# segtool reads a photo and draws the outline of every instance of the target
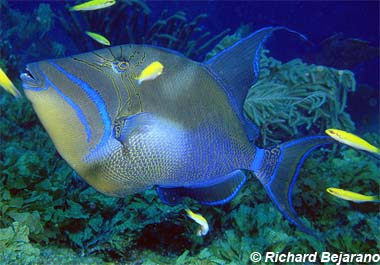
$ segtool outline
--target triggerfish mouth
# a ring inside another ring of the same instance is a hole
[[[179,203],[185,196],[207,205],[218,205],[226,203],[235,197],[246,181],[250,171],[263,185],[271,199],[286,218],[305,232],[312,233],[301,221],[292,206],[291,193],[301,165],[309,152],[315,148],[333,141],[329,136],[315,136],[294,140],[278,145],[262,149],[254,145],[258,130],[244,115],[243,106],[248,90],[258,77],[260,51],[265,41],[274,31],[282,29],[294,32],[282,27],[268,27],[257,31],[203,63],[193,61],[172,50],[148,45],[120,45],[59,59],[47,60],[27,65],[26,72],[21,75],[25,93],[60,154],[79,175],[100,192],[113,196],[121,197],[154,187],[163,202],[172,205]],[[136,79],[152,62],[160,62],[165,68],[165,74],[138,85]]]

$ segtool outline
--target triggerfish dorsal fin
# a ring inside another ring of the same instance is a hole
[[[225,49],[217,55],[204,63],[205,68],[216,78],[227,94],[234,109],[243,123],[248,137],[252,141],[258,136],[258,132],[256,128],[252,126],[244,115],[243,110],[243,105],[249,89],[257,80],[259,73],[260,52],[263,45],[266,40],[274,31],[283,29],[297,34],[303,38],[305,38],[302,34],[283,27],[267,27],[259,30],[242,39],[233,45]]]
[[[258,149],[256,156],[251,168],[255,173],[257,177],[264,186],[268,194],[274,203],[287,219],[301,230],[312,235],[317,236],[315,233],[305,226],[298,216],[292,205],[292,193],[300,168],[308,154],[314,149],[323,145],[332,143],[334,141],[330,138],[325,136],[312,136],[286,142],[280,145],[265,149]]]
[[[161,186],[157,187],[157,191],[160,198],[163,202],[170,205],[174,205],[179,203],[185,197],[189,197],[196,200],[201,203],[207,205],[218,205],[226,203],[233,199],[237,194],[247,179],[245,175],[241,170],[237,170],[221,178],[211,181],[204,183],[200,185],[188,187],[169,187]]]

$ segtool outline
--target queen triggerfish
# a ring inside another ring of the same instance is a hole
[[[258,130],[243,114],[243,104],[248,90],[258,77],[260,52],[265,41],[274,31],[286,28],[278,27],[268,27],[257,31],[203,63],[193,61],[174,51],[159,47],[144,45],[121,45],[59,59],[47,60],[27,65],[26,72],[21,75],[24,91],[60,154],[79,175],[100,192],[121,197],[154,187],[162,201],[171,205],[177,204],[185,197],[190,197],[205,205],[217,205],[227,203],[236,196],[251,172],[263,185],[270,197],[285,217],[305,232],[312,233],[301,221],[292,206],[291,193],[301,165],[309,151],[334,140],[327,136],[315,136],[294,140],[278,145],[262,149],[254,145]],[[138,85],[135,79],[147,66],[156,61],[165,66],[165,73],[157,78]]]

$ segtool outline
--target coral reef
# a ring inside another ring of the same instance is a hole
[[[6,228],[0,229],[0,264],[36,264],[40,262],[40,250],[30,244],[28,236],[29,234],[29,228],[25,225],[23,225],[15,221],[10,227]]]
[[[349,131],[353,131],[355,127],[348,113],[345,112],[348,92],[353,92],[356,88],[356,83],[353,72],[346,70],[338,70],[324,66],[310,65],[303,63],[300,59],[296,59],[283,63],[266,55],[269,51],[263,50],[260,62],[260,70],[259,79],[251,88],[248,93],[244,108],[247,115],[260,129],[262,144],[275,143],[283,141],[293,136],[302,136],[304,131],[322,134],[326,128],[340,128]]]

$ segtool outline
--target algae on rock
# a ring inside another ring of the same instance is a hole
[[[25,225],[23,225],[15,221],[10,227],[6,228],[0,229],[0,264],[36,264],[40,263],[40,250],[32,245],[30,244],[28,236],[29,234],[29,228]]]

